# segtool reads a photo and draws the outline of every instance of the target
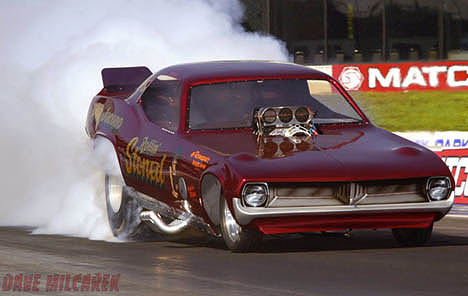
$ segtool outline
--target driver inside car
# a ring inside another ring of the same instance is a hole
[[[191,100],[190,120],[192,124],[190,128],[219,128],[236,126],[237,127],[246,127],[251,125],[252,107],[248,89],[243,84],[242,86],[234,82],[227,84],[223,83],[199,86],[192,89]]]

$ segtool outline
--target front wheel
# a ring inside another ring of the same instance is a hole
[[[392,233],[395,239],[399,245],[404,246],[419,246],[424,244],[430,239],[432,232],[433,228],[433,224],[431,224],[430,227],[424,228],[412,228],[404,229],[406,228],[396,229],[392,229]]]
[[[221,220],[220,227],[223,239],[226,245],[231,251],[238,252],[246,252],[256,248],[260,242],[262,238],[262,234],[260,232],[240,226],[234,218],[230,211],[226,201],[223,196],[221,197],[220,208],[220,214]]]

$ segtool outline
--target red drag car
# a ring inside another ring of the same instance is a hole
[[[454,180],[446,165],[433,152],[373,125],[341,85],[328,75],[303,66],[286,63],[246,61],[229,61],[185,64],[168,67],[153,75],[146,67],[108,68],[102,71],[104,89],[91,101],[85,129],[92,139],[105,139],[114,147],[121,171],[121,176],[106,175],[106,199],[109,222],[115,235],[135,236],[146,225],[156,232],[172,234],[194,227],[216,236],[222,236],[229,249],[239,251],[251,249],[261,240],[262,234],[296,233],[336,230],[390,228],[398,242],[407,245],[421,244],[429,239],[434,222],[442,218],[452,207]]]

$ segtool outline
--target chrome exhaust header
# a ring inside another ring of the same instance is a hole
[[[191,212],[189,202],[184,199],[183,210],[171,207],[165,203],[136,191],[133,187],[128,187],[129,192],[136,200],[140,207],[144,209],[139,216],[140,220],[148,225],[153,231],[168,234],[176,234],[181,232],[188,228],[193,227],[203,231],[214,236],[219,237],[219,234],[212,229],[203,219],[195,215]],[[168,220],[172,220],[170,223],[164,222]]]
[[[187,228],[191,223],[191,216],[183,214],[168,224],[164,222],[160,215],[150,210],[140,212],[140,219],[148,224],[154,231],[167,234],[176,234],[181,232]]]

